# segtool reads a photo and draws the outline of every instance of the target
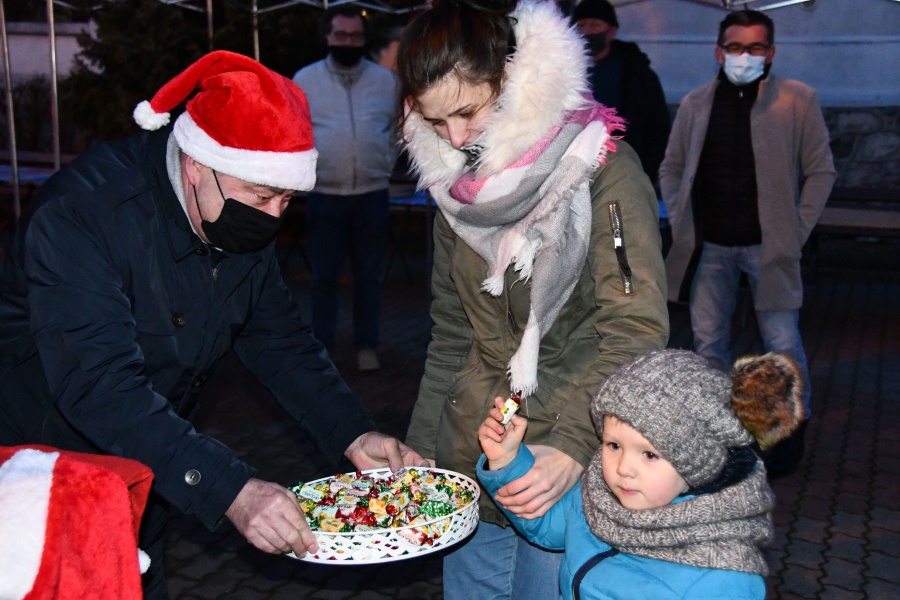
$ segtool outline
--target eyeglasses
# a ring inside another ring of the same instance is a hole
[[[757,43],[746,45],[736,42],[718,46],[723,49],[726,54],[733,55],[740,55],[746,53],[748,53],[753,56],[764,56],[768,51],[771,46],[767,44]]]
[[[365,42],[365,34],[362,32],[350,32],[338,30],[330,32],[336,41],[343,43],[347,42],[360,43]]]

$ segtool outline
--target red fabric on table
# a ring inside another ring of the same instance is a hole
[[[122,458],[63,451],[44,446],[21,446],[0,449],[0,466],[16,456],[36,457],[22,450],[33,450],[49,454],[59,453],[52,467],[44,536],[39,565],[30,592],[20,597],[24,600],[74,600],[88,597],[98,599],[142,598],[137,545],[139,525],[153,479],[152,470],[136,461]],[[22,548],[23,559],[36,548]],[[25,535],[20,537],[22,545],[31,543]],[[28,578],[32,572],[26,570],[19,574]],[[25,467],[23,477],[33,476]],[[37,468],[34,477],[45,476]],[[7,573],[13,578],[17,573]]]

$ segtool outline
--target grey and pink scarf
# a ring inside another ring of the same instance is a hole
[[[511,388],[526,397],[537,389],[537,366],[540,341],[549,329],[573,291],[585,263],[590,238],[592,213],[589,187],[592,174],[606,159],[606,153],[615,149],[613,131],[624,129],[623,122],[613,111],[591,100],[585,100],[584,108],[569,112],[561,123],[510,165],[494,174],[477,179],[474,170],[465,171],[453,184],[436,182],[428,188],[454,232],[487,262],[487,275],[481,289],[495,297],[503,293],[505,269],[511,264],[519,274],[519,281],[530,282],[531,311],[519,347],[507,365]]]

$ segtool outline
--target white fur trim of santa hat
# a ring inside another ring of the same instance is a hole
[[[240,149],[223,146],[202,130],[187,112],[179,116],[174,127],[174,135],[181,150],[200,163],[220,172],[247,182],[281,189],[306,191],[312,189],[316,181],[316,168],[318,153],[315,149],[297,152],[278,152]]]
[[[250,183],[288,190],[305,191],[314,187],[317,155],[313,142],[313,129],[307,100],[302,90],[290,80],[246,56],[226,51],[214,51],[203,56],[163,86],[151,100],[139,103],[133,113],[134,120],[144,129],[155,130],[169,123],[171,110],[187,99],[186,110],[175,122],[174,133],[180,149],[203,165]]]

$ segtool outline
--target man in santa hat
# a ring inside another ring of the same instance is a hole
[[[344,455],[359,468],[424,464],[423,458],[397,440],[376,432],[371,416],[339,376],[321,344],[312,337],[282,279],[275,255],[274,238],[293,192],[314,187],[316,158],[307,100],[298,86],[247,57],[217,50],[201,58],[135,109],[135,120],[149,132],[98,146],[55,175],[42,189],[40,204],[16,253],[7,255],[0,295],[0,445],[39,443],[58,448],[132,458],[153,469],[154,484],[142,524],[140,545],[153,560],[143,582],[146,598],[166,598],[162,543],[167,507],[196,516],[211,530],[227,517],[255,547],[271,553],[316,551],[315,541],[292,493],[280,485],[255,478],[253,469],[220,443],[195,431],[190,422],[200,392],[222,356],[232,349],[335,464]],[[169,112],[191,95],[184,113],[169,127]]]

